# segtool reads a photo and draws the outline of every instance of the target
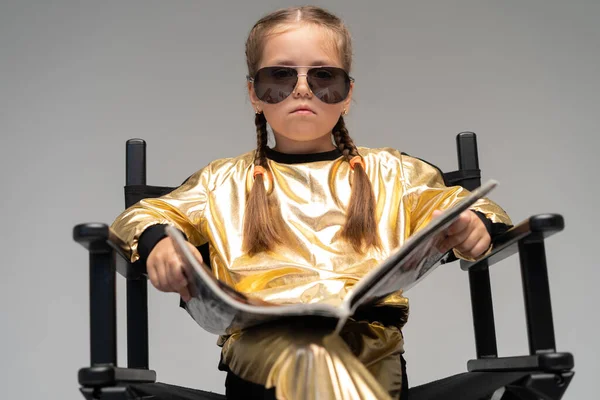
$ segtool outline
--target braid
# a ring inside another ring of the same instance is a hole
[[[377,230],[377,225],[375,213],[375,197],[373,192],[371,183],[365,171],[360,163],[354,165],[354,172],[353,183],[347,213],[347,220],[341,232],[342,237],[349,241],[357,251],[362,251],[364,247],[379,247],[380,241]],[[358,150],[350,136],[344,122],[341,116],[332,130],[333,137],[337,146],[348,162],[354,157],[359,155]]]
[[[284,243],[287,237],[287,232],[275,198],[268,195],[264,185],[265,179],[269,180],[269,171],[266,153],[268,137],[267,126],[267,121],[263,113],[256,115],[255,121],[257,136],[257,147],[254,162],[254,166],[261,166],[267,170],[267,175],[257,174],[247,200],[244,218],[243,239],[243,248],[250,256],[260,252],[272,250],[273,244]],[[270,181],[272,186],[274,181]]]
[[[254,164],[260,166],[264,168],[268,168],[268,165],[266,155],[267,142],[268,140],[267,123],[266,119],[263,113],[257,113],[255,117],[255,121],[257,136],[257,147]]]
[[[348,161],[353,157],[359,155],[358,151],[346,128],[344,119],[340,116],[338,121],[332,130],[333,135],[337,146],[342,153]]]

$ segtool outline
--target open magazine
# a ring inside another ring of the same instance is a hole
[[[277,304],[264,301],[239,292],[215,278],[209,267],[197,260],[190,250],[182,233],[173,227],[167,227],[167,233],[174,241],[175,248],[183,262],[184,270],[189,282],[188,288],[192,297],[186,304],[186,310],[199,325],[207,331],[218,335],[227,334],[256,325],[286,317],[301,316],[315,316],[328,317],[337,321],[337,332],[360,306],[374,303],[392,293],[401,290],[405,292],[434,270],[441,262],[445,255],[437,249],[437,245],[445,236],[444,232],[458,217],[463,211],[467,210],[479,199],[485,196],[498,185],[496,181],[489,181],[454,206],[433,219],[428,225],[413,235],[386,260],[359,280],[347,295],[339,306],[315,303],[307,304]]]

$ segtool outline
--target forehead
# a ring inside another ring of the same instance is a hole
[[[271,65],[297,65],[301,66],[320,65],[342,66],[339,52],[336,45],[334,33],[329,30],[312,24],[301,24],[297,25],[287,25],[273,31],[266,39],[261,59],[260,67]]]

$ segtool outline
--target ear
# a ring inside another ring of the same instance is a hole
[[[255,92],[253,83],[249,81],[247,83],[249,98],[252,104],[254,111],[258,109],[262,109],[261,105],[261,101],[258,98]]]

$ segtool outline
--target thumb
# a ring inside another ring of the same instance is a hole
[[[443,213],[443,211],[439,210],[434,210],[432,214],[432,218],[436,218],[437,217]]]
[[[203,258],[200,252],[195,248],[194,255],[198,262],[203,263]]]
[[[197,247],[192,244],[188,242],[187,243],[187,244],[191,252],[196,260],[201,263],[203,262],[203,259],[201,254]]]
[[[191,299],[191,296],[187,287],[186,285],[185,287],[181,288],[179,292],[179,293],[184,301],[187,302]]]

